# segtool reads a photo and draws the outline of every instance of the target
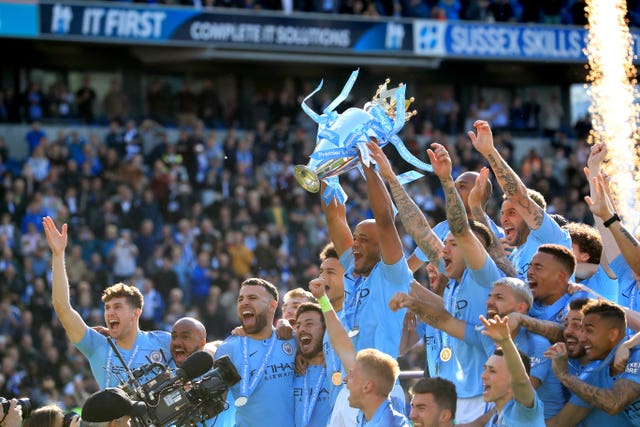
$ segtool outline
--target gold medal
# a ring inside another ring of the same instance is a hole
[[[235,403],[236,407],[240,407],[244,406],[247,402],[248,401],[247,397],[241,396],[235,399]]]
[[[450,360],[452,356],[452,351],[449,347],[445,347],[441,350],[440,355],[440,359],[444,362],[446,362]]]
[[[340,371],[337,371],[332,374],[331,379],[333,385],[338,386],[342,384],[342,376]]]

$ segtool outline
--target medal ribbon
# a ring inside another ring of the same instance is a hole
[[[455,317],[455,313],[453,312],[457,299],[458,294],[460,289],[460,283],[456,280],[454,282],[450,296],[446,302],[446,308],[449,313]],[[445,348],[450,348],[448,341],[449,335],[443,332],[440,332],[442,339],[441,338],[442,346],[441,351]]]
[[[248,380],[250,373],[248,347],[248,337],[242,337],[243,353],[243,373],[241,381],[241,395],[244,397],[249,397],[255,389],[259,380],[263,377],[265,369],[276,342],[275,336],[272,333],[268,350],[265,354],[259,368],[250,382]]]
[[[349,330],[354,330],[358,329],[357,318],[360,302],[360,297],[361,291],[360,287],[364,280],[364,276],[359,276],[356,280],[354,284],[355,299],[355,303],[351,305],[344,307],[345,319]]]
[[[303,426],[307,426],[318,399],[320,391],[321,391],[322,383],[326,377],[326,367],[323,367],[319,375],[315,385],[311,393],[309,393],[307,382],[310,370],[308,367],[305,374],[303,383],[303,387],[305,394],[304,404],[303,409]]]

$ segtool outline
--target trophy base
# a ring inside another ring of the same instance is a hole
[[[294,168],[294,175],[299,184],[307,191],[313,193],[317,193],[320,188],[320,181],[315,173],[310,169],[303,165],[296,165]]]

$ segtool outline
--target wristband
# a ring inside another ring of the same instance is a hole
[[[329,312],[333,310],[332,304],[331,303],[326,295],[323,295],[318,301],[319,304],[323,313]]]
[[[607,220],[603,222],[604,227],[608,228],[609,227],[615,222],[618,221],[620,221],[620,218],[617,213],[614,213],[612,217]]]

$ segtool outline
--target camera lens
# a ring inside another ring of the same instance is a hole
[[[63,427],[69,427],[72,421],[77,417],[78,417],[78,414],[74,412],[66,412],[63,419]]]
[[[32,410],[32,406],[29,398],[21,398],[17,400],[17,405],[21,407],[22,411],[22,418],[28,418],[30,415]],[[10,401],[2,398],[1,404],[4,413],[6,414],[10,407]]]

